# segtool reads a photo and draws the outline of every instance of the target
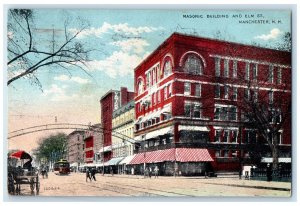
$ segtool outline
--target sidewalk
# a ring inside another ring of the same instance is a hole
[[[231,175],[233,176],[210,177],[205,178],[204,176],[194,176],[190,177],[182,176],[160,176],[156,179],[164,180],[162,179],[172,179],[180,181],[181,180],[190,180],[193,182],[197,183],[197,182],[205,184],[219,185],[235,187],[242,187],[260,189],[276,190],[285,191],[291,191],[291,182],[276,182],[270,181],[272,182],[253,180],[249,180],[241,179],[240,180],[238,176]],[[104,177],[111,178],[120,178],[139,179],[149,179],[151,178],[146,178],[142,175],[123,175],[115,174],[112,176],[109,174],[105,174]],[[155,180],[154,176],[152,176],[151,179]],[[101,175],[103,178],[102,174],[97,174],[100,176]]]

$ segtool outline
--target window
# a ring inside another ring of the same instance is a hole
[[[200,84],[196,84],[195,87],[195,96],[196,96],[200,97],[201,95],[201,85]]]
[[[166,77],[170,75],[172,70],[171,61],[169,60],[167,60],[164,65],[164,69],[163,67],[164,73],[164,77]]]
[[[157,93],[157,102],[159,103],[161,101],[160,90],[158,90]]]
[[[238,120],[237,119],[237,108],[234,106],[233,106],[229,108],[229,120],[234,121]]]
[[[215,142],[221,142],[222,130],[216,130],[215,133]]]
[[[149,88],[151,84],[150,82],[151,82],[150,78],[151,80],[151,73],[149,72],[147,73],[146,74],[146,88]]]
[[[185,82],[184,85],[184,95],[190,95],[191,93],[191,83],[187,82]]]
[[[215,85],[215,98],[220,98],[221,94],[220,87],[220,85]]]
[[[245,72],[245,80],[249,80],[250,78],[250,63],[248,62],[246,63]]]
[[[143,90],[143,81],[141,80],[139,80],[138,85],[138,95],[142,94]]]
[[[201,108],[201,103],[197,102],[192,102],[186,101],[184,105],[185,117],[189,117],[200,118],[202,113]]]
[[[156,84],[156,66],[152,71],[152,85]]]
[[[247,130],[245,136],[245,143],[249,143],[250,144],[256,143],[256,134],[255,130]]]
[[[237,101],[237,97],[238,93],[237,91],[237,87],[233,87],[233,94],[232,99],[235,101]]]
[[[224,90],[224,98],[227,99],[229,98],[229,86],[225,85]]]
[[[168,95],[167,97],[167,86],[165,86],[164,89],[164,100],[167,99]]]
[[[258,64],[254,64],[253,67],[253,80],[256,81],[257,81],[258,69]]]
[[[269,67],[268,80],[269,83],[273,83],[274,75],[273,73],[274,67],[275,66],[271,65]]]
[[[214,118],[215,120],[219,120],[220,118],[220,110],[222,110],[218,107],[216,107],[215,110]]]
[[[253,96],[253,100],[256,104],[258,101],[258,91],[254,91]]]
[[[237,143],[238,131],[237,130],[233,130],[232,133],[232,141],[233,143]]]
[[[250,99],[250,89],[249,88],[245,88],[244,93],[244,95],[245,99],[249,101]]]
[[[202,64],[200,59],[195,55],[189,55],[185,62],[184,67],[184,71],[191,74],[202,74]]]
[[[273,91],[269,91],[268,93],[269,99],[269,104],[273,104],[273,99],[274,101],[273,96]]]
[[[279,67],[277,71],[277,84],[281,84],[282,82],[282,68]]]
[[[215,60],[215,76],[219,77],[220,75],[220,58],[216,57]]]
[[[185,118],[186,117],[190,117],[191,115],[191,103],[189,102],[185,102],[184,107]]]
[[[215,110],[214,117],[215,120],[225,120],[236,121],[237,119],[237,107],[235,106],[227,105],[223,105],[225,106],[217,105],[219,106],[215,106]]]
[[[168,97],[171,97],[172,93],[172,84],[169,84],[168,87]]]
[[[193,117],[198,118],[202,117],[201,116],[201,105],[199,103],[195,103],[194,105],[193,112]]]
[[[224,130],[223,142],[229,142],[229,137],[230,131],[228,130]]]
[[[229,61],[230,60],[226,59],[224,61],[224,77],[229,77]]]
[[[233,78],[237,78],[237,60],[234,60],[233,63]]]

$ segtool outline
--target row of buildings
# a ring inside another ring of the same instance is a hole
[[[110,90],[100,99],[101,117],[101,124],[95,126],[93,131],[74,131],[69,136],[69,162],[93,163],[118,173],[143,173],[146,167],[158,167],[161,175],[200,175],[206,172],[239,172],[243,166],[256,163],[259,156],[259,162],[271,163],[274,144],[280,157],[279,162],[289,163],[291,156],[291,56],[290,52],[280,51],[199,37],[174,33],[134,69],[134,91],[130,92],[125,87],[118,90]],[[263,136],[265,131],[270,138]],[[252,115],[257,111],[256,116]]]

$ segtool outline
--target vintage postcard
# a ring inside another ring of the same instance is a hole
[[[8,198],[19,196],[30,196],[157,197],[211,197],[215,196],[238,197],[290,197],[292,189],[291,75],[292,71],[292,10],[253,10],[196,10],[164,9],[160,10],[134,9],[110,9],[8,8],[7,13],[7,77],[8,105],[7,190]]]

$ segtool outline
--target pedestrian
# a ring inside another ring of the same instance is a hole
[[[154,171],[155,178],[158,178],[158,172],[159,170],[157,166],[155,166]]]
[[[147,177],[149,172],[147,167],[146,166],[144,173],[144,178],[146,178]]]
[[[111,165],[110,167],[110,172],[113,177],[113,169]]]
[[[151,178],[152,174],[152,169],[153,168],[149,167],[149,178]]]
[[[91,176],[94,180],[95,182],[96,180],[96,176],[95,178],[96,170],[95,168],[92,168],[91,172]]]
[[[88,178],[89,179],[91,183],[91,177],[89,168],[87,168],[86,171],[86,183]]]
[[[131,174],[134,175],[134,168],[132,166],[131,170]]]

